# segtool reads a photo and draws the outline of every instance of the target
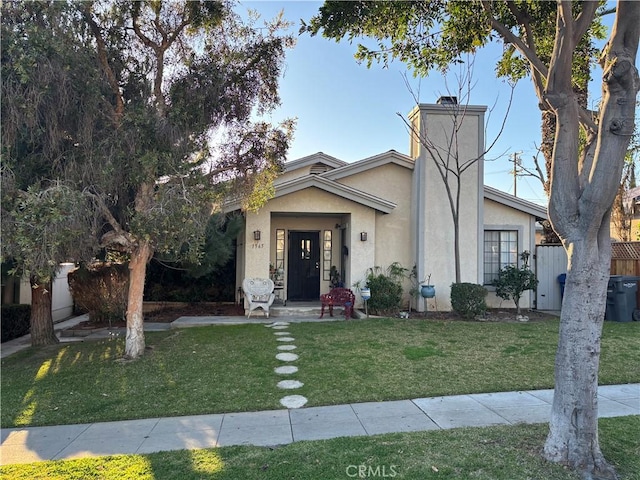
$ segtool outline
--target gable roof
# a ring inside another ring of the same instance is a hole
[[[415,163],[411,157],[400,153],[394,150],[389,151],[348,164],[321,174],[321,176],[330,179],[335,180],[366,171],[383,165],[392,163],[412,170],[414,169]]]
[[[326,192],[333,194],[376,210],[382,213],[388,214],[396,208],[397,204],[362,191],[339,183],[328,179],[323,178],[319,175],[309,175],[290,180],[281,184],[275,185],[275,194],[273,198],[277,198],[310,188],[317,188]],[[225,211],[233,211],[241,208],[240,201],[234,201],[225,205]]]
[[[540,205],[528,201],[486,185],[484,187],[484,198],[488,199],[523,212],[536,217],[536,220],[544,220],[548,218],[547,209]]]
[[[326,165],[333,169],[341,167],[348,164],[343,161],[322,152],[318,152],[313,154],[296,160],[285,162],[284,167],[284,172],[288,172],[292,171],[319,163]]]

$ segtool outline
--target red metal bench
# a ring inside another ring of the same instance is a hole
[[[340,287],[332,288],[329,293],[320,295],[321,305],[321,314],[319,318],[323,318],[326,306],[328,306],[330,316],[333,317],[333,306],[340,306],[344,308],[345,320],[347,320],[352,317],[355,298],[355,294],[349,289]]]

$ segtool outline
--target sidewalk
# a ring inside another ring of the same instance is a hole
[[[304,440],[315,440],[349,436],[363,436],[387,433],[447,429],[466,426],[484,426],[547,422],[550,415],[553,390],[528,391],[464,395],[383,402],[377,402],[241,413],[232,413],[59,426],[1,429],[0,464],[7,464],[119,454],[139,454],[171,450],[207,448],[234,445],[274,446]],[[599,387],[599,417],[611,417],[640,414],[640,384],[604,386]]]

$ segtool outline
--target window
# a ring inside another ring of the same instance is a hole
[[[332,259],[332,230],[325,230],[323,238],[323,280],[331,280],[330,274]]]
[[[281,229],[276,229],[276,258],[274,274],[272,280],[274,280],[275,285],[280,287],[284,285],[284,270],[285,240],[285,230]]]
[[[501,269],[508,265],[517,265],[518,261],[518,231],[508,231],[488,230],[484,232],[484,284],[489,285],[496,279]]]

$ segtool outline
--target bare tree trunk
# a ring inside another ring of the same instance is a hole
[[[129,264],[130,276],[129,281],[128,304],[126,319],[126,341],[124,358],[133,359],[138,358],[144,354],[145,345],[143,315],[143,298],[147,264],[152,255],[152,248],[148,241],[140,241],[138,246],[131,252],[131,256]]]
[[[640,3],[620,1],[613,30],[603,58],[603,93],[595,149],[593,142],[595,132],[589,132],[584,152],[578,162],[578,102],[571,88],[571,39],[575,39],[579,21],[571,21],[571,2],[561,2],[558,12],[558,29],[546,96],[556,113],[557,127],[553,158],[549,214],[555,230],[562,240],[569,259],[561,319],[560,333],[555,368],[555,392],[549,432],[544,449],[546,459],[563,463],[580,472],[583,479],[617,479],[616,471],[605,460],[599,447],[597,396],[601,334],[606,304],[606,292],[611,254],[610,235],[611,207],[618,189],[625,155],[634,126],[635,101],[640,83],[635,63],[640,27]],[[596,4],[587,4],[588,8],[594,9]]]
[[[603,457],[598,440],[598,411],[597,396],[601,333],[605,314],[606,294],[609,273],[610,251],[608,216],[604,217],[599,236],[565,244],[570,256],[561,319],[559,341],[555,364],[555,392],[550,423],[550,429],[544,450],[546,459],[567,465],[583,474],[583,478],[593,478],[612,479],[616,478],[615,472]]]
[[[60,343],[55,334],[52,315],[51,281],[47,282],[38,282],[36,278],[30,277],[31,289],[31,309],[30,324],[31,342],[32,346],[39,346],[50,345]]]

